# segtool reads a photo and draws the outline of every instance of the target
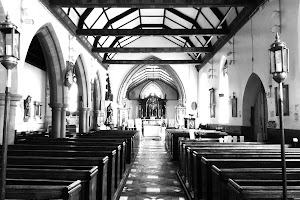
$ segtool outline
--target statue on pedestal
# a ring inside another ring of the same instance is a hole
[[[113,114],[113,110],[111,104],[112,103],[110,103],[107,108],[107,117],[105,123],[106,126],[110,126],[111,127],[112,126],[113,128],[113,118],[112,120]]]

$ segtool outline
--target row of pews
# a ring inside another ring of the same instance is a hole
[[[103,130],[80,134],[76,134],[71,138],[61,138],[57,139],[35,135],[23,136],[19,137],[15,144],[8,146],[5,195],[5,199],[52,199],[75,200],[108,200],[117,199],[125,179],[128,174],[129,167],[138,152],[140,137],[139,131]]]
[[[181,137],[178,141],[178,147],[177,158],[173,159],[178,161],[179,169],[178,174],[187,192],[190,199],[200,200],[227,200],[264,199],[282,199],[282,173],[281,150],[279,144],[273,144],[254,142],[221,143],[214,137],[199,138],[194,140],[186,139],[189,137]],[[291,145],[286,145],[287,184],[288,188],[288,199],[300,199],[300,148],[291,148]],[[170,129],[168,135],[178,134],[178,130],[174,132]]]

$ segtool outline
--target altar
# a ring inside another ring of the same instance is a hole
[[[165,122],[166,119],[142,119],[143,129],[143,136],[146,137],[162,137],[162,128],[163,124],[167,124]]]

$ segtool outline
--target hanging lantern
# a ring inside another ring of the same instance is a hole
[[[271,45],[269,50],[270,60],[270,73],[273,74],[273,79],[278,83],[279,83],[283,82],[286,78],[289,71],[289,49],[287,48],[285,43],[280,41],[279,36],[279,34],[277,33],[275,38],[276,38],[275,42],[272,44]]]
[[[0,24],[0,61],[3,66],[7,69],[11,69],[15,67],[20,57],[19,53],[20,51],[20,34],[17,30],[17,28],[14,24],[9,21],[9,18],[7,14],[5,21]]]

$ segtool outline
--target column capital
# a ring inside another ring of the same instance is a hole
[[[63,108],[64,106],[64,104],[62,103],[49,103],[49,106],[52,108]]]

